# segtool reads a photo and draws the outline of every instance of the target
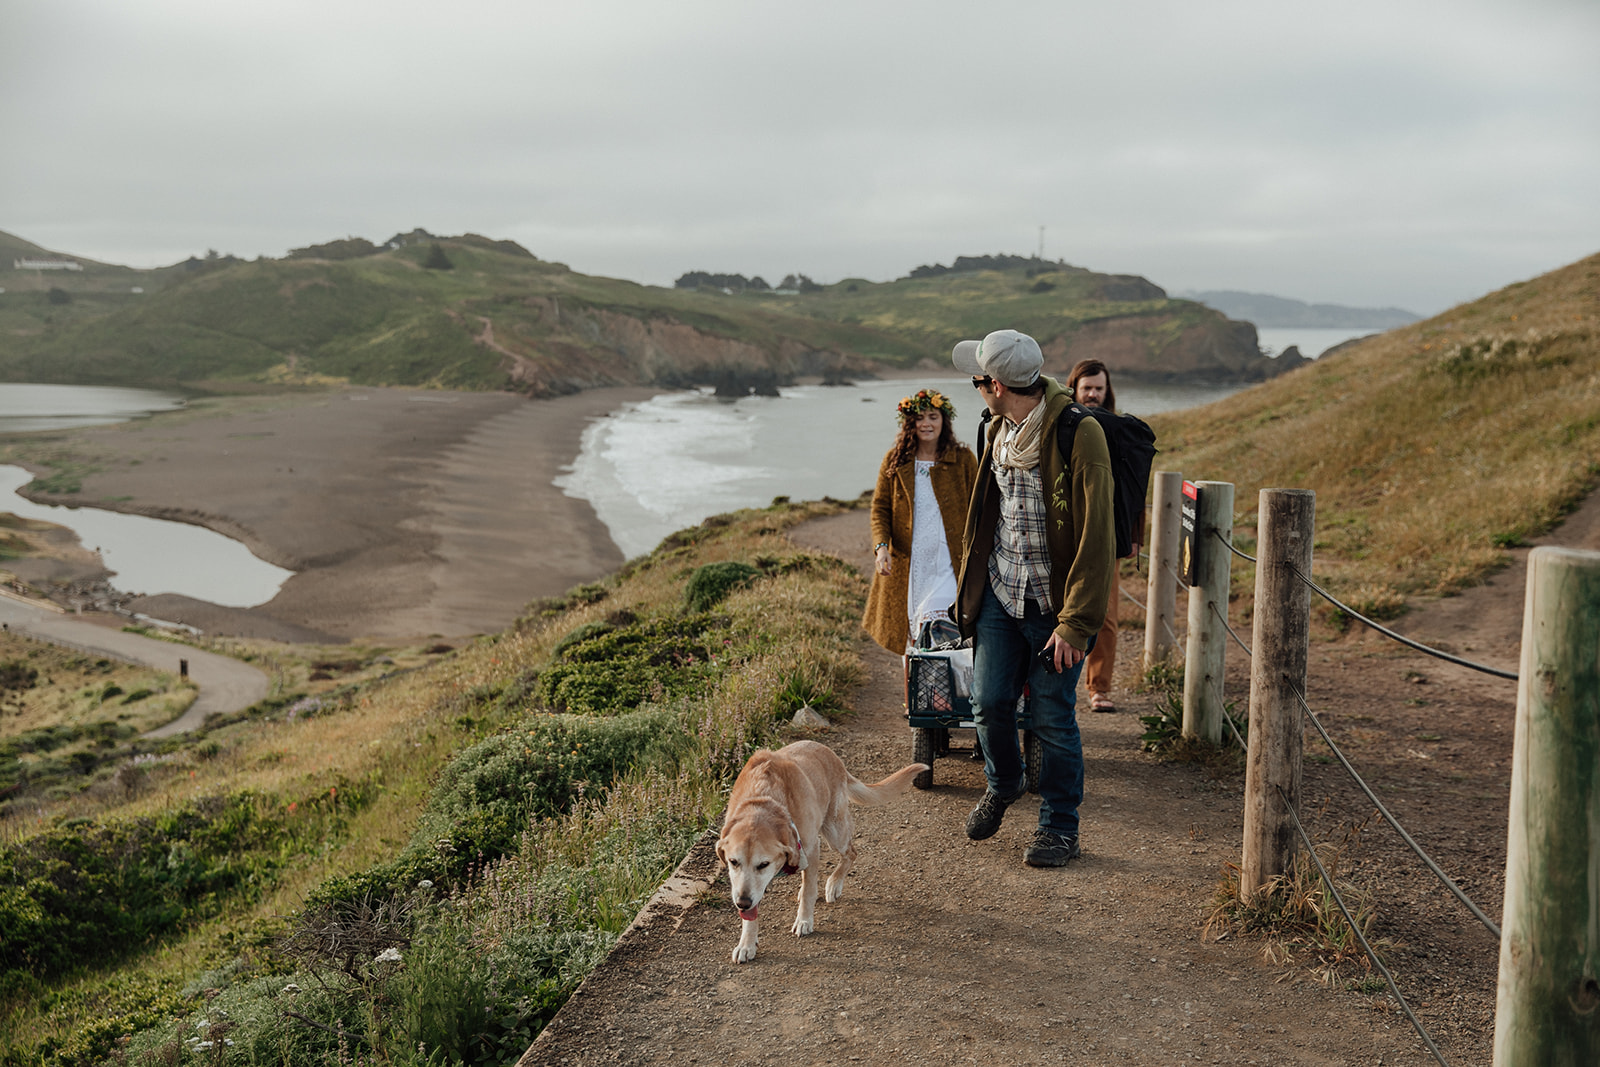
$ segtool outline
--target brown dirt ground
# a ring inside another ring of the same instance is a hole
[[[788,889],[777,890],[757,960],[740,967],[729,959],[740,925],[707,837],[525,1056],[521,1064],[915,1062],[1326,1064],[1421,1064],[1435,1062],[1389,997],[1318,982],[1314,957],[1274,961],[1262,940],[1205,932],[1226,864],[1237,861],[1242,831],[1242,776],[1158,761],[1140,752],[1138,715],[1151,713],[1151,699],[1122,686],[1116,715],[1081,714],[1087,766],[1082,860],[1063,870],[1032,870],[1020,861],[1038,802],[1019,801],[994,839],[970,843],[961,825],[984,787],[980,764],[958,757],[936,761],[934,788],[857,814],[861,858],[840,903],[818,905],[818,932],[800,940],[787,932]],[[1348,635],[1323,632],[1313,639],[1307,699],[1390,810],[1495,921],[1500,915],[1515,685],[1406,650],[1363,629]],[[1350,838],[1342,873],[1370,895],[1386,964],[1450,1064],[1490,1064],[1499,944],[1428,874],[1314,738],[1308,741],[1302,805],[1319,842]],[[1397,628],[1470,658],[1516,669],[1526,550],[1492,581],[1463,595],[1423,606]],[[854,715],[822,735],[858,777],[872,781],[911,761],[898,659],[863,641],[867,680],[853,696]],[[795,540],[866,565],[866,515],[855,511],[797,528]],[[1599,493],[1545,542],[1600,549]],[[1230,647],[1227,696],[1247,705],[1248,664]],[[1141,646],[1137,630],[1124,634],[1119,680],[1130,683]],[[1142,579],[1129,578],[1128,590],[1143,599]]]
[[[511,394],[382,388],[340,388],[326,391],[208,399],[176,413],[96,429],[46,435],[50,446],[89,465],[79,493],[41,502],[99,506],[203,525],[243,541],[262,559],[296,571],[273,600],[255,609],[231,609],[173,594],[136,599],[131,609],[214,633],[298,642],[462,636],[501,630],[535,597],[555,595],[614,571],[624,560],[587,502],[566,496],[550,482],[576,455],[587,422],[657,391],[640,388],[598,389],[554,400],[531,400]],[[45,469],[23,452],[19,461],[37,474]]]

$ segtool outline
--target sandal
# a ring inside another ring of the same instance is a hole
[[[1116,707],[1109,695],[1101,693],[1091,693],[1090,705],[1093,712],[1111,713],[1116,711]]]

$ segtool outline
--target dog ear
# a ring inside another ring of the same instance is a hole
[[[725,862],[724,842],[719,836],[715,849],[715,854],[718,860]]]
[[[785,846],[786,861],[785,866],[786,870],[803,871],[807,869],[808,863],[806,853],[792,846]]]

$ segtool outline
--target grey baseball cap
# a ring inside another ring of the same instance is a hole
[[[1024,388],[1033,384],[1039,377],[1043,364],[1042,352],[1034,338],[1011,329],[1004,329],[989,333],[982,341],[966,340],[960,342],[953,348],[952,361],[956,369],[971,376],[988,376],[1012,388]]]

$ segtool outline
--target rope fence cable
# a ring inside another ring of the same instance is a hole
[[[1291,817],[1307,851],[1350,929],[1375,967],[1380,971],[1391,993],[1431,1053],[1442,1067],[1449,1067],[1448,1062],[1400,992],[1391,974],[1362,933],[1338,891],[1331,877],[1323,866],[1293,804],[1280,786],[1275,785],[1279,795]]]
[[[1229,624],[1226,619],[1212,602],[1209,606],[1212,612],[1230,635],[1248,657],[1253,658],[1253,653]]]
[[[1132,602],[1142,611],[1146,610],[1146,605],[1126,590],[1119,581],[1118,585],[1122,595]]]
[[[1226,547],[1235,555],[1252,563],[1258,562],[1256,557],[1247,554],[1242,551],[1233,545],[1229,539],[1223,537],[1220,531],[1214,528],[1210,531],[1216,539]]]
[[[1487,674],[1515,681],[1519,677],[1517,673],[1479,664],[1424,645],[1387,628],[1356,611],[1336,598],[1301,572],[1297,568],[1293,568],[1295,575],[1312,590],[1346,614],[1390,638],[1428,655]]]
[[[1501,930],[1457,884],[1421,847],[1400,824],[1351,764],[1344,754],[1334,743],[1321,722],[1309,706],[1303,693],[1291,682],[1302,709],[1335,756],[1383,817],[1430,870],[1449,890],[1484,926],[1498,941],[1501,937]]]

